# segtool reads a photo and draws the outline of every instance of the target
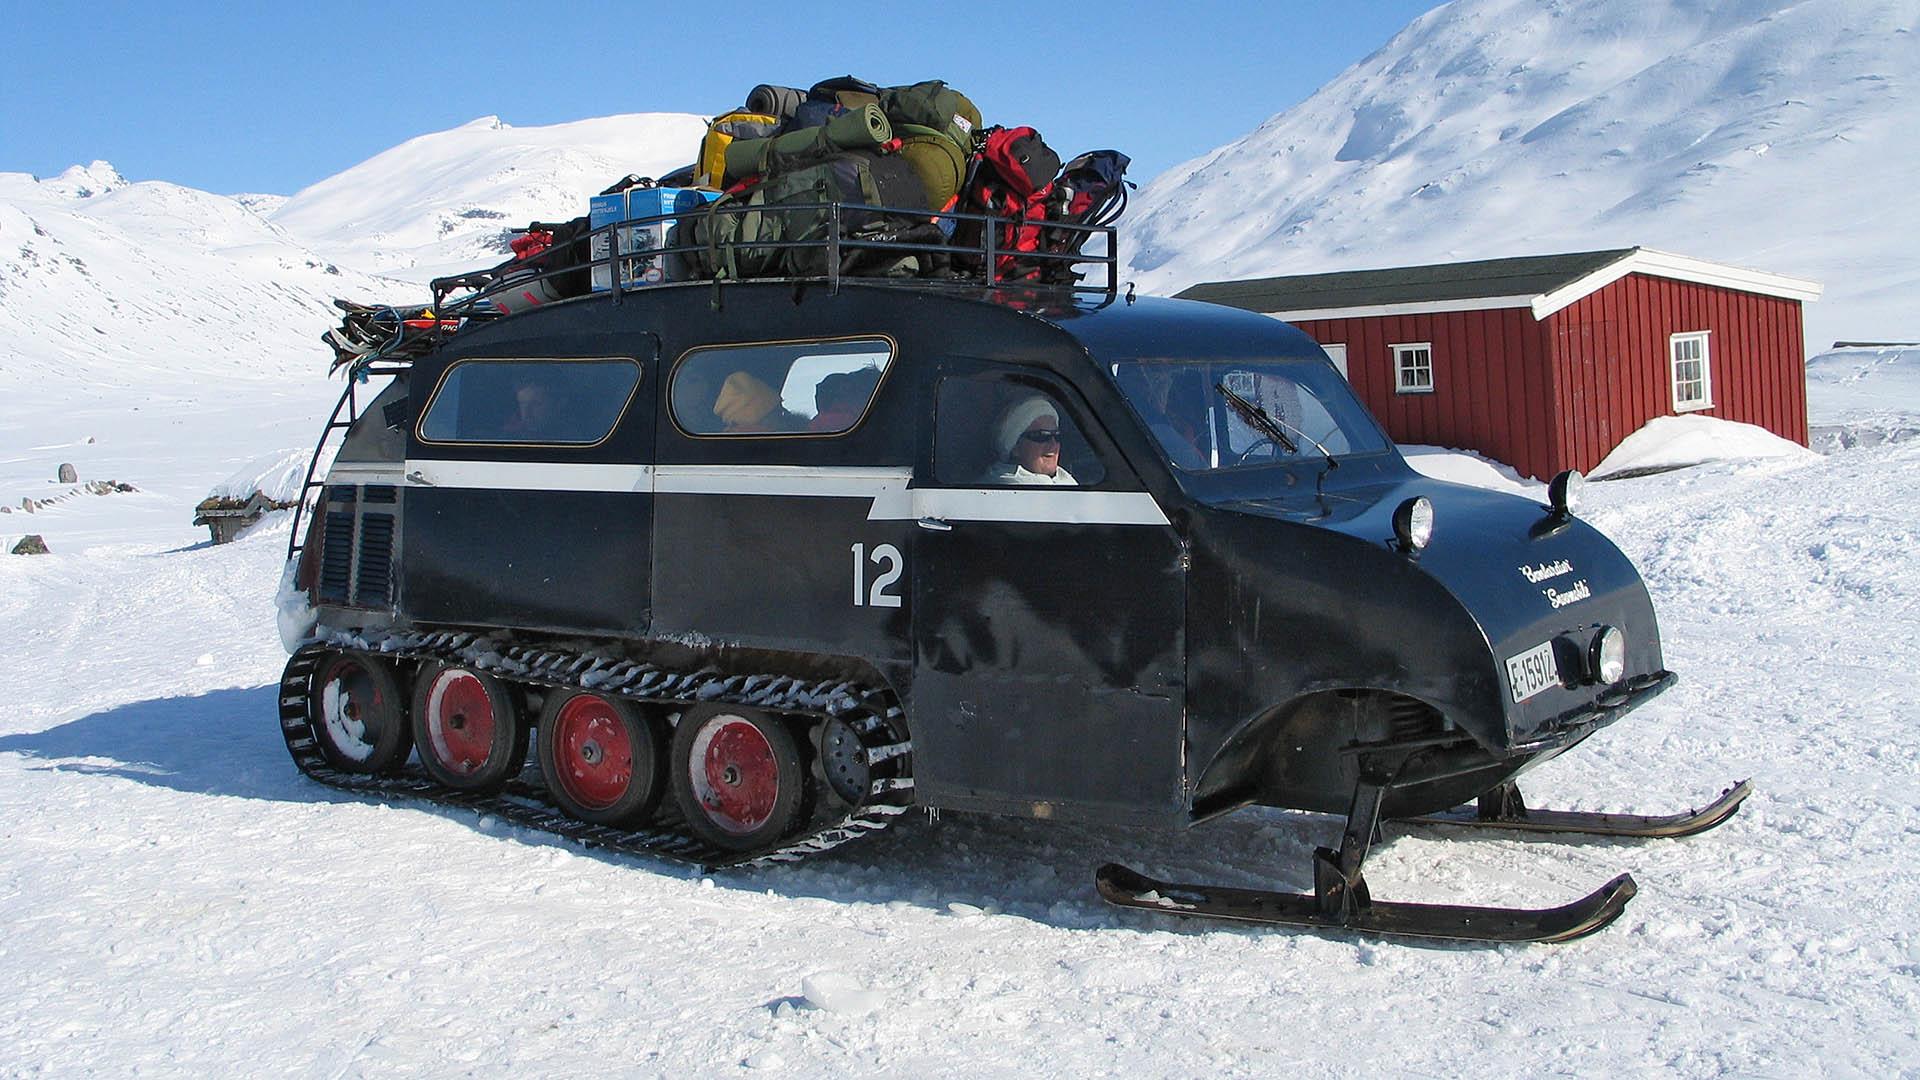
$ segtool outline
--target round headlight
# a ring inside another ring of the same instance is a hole
[[[1602,627],[1590,646],[1589,668],[1598,682],[1608,685],[1617,683],[1624,677],[1626,664],[1626,647],[1624,633],[1616,627]]]
[[[1395,511],[1393,523],[1397,540],[1402,550],[1417,551],[1424,548],[1430,541],[1434,525],[1434,508],[1426,497],[1414,497],[1403,502]]]
[[[1558,474],[1550,481],[1548,490],[1550,509],[1555,516],[1564,517],[1571,515],[1574,511],[1585,483],[1583,475],[1576,470],[1567,470]]]

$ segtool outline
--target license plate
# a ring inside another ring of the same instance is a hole
[[[1513,701],[1519,703],[1561,682],[1554,654],[1553,643],[1550,641],[1506,660]]]

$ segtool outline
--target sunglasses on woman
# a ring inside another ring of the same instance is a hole
[[[1024,440],[1039,444],[1056,443],[1061,440],[1061,429],[1035,429],[1021,433],[1020,438]]]

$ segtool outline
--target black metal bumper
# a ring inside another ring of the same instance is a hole
[[[1677,683],[1677,675],[1668,670],[1634,677],[1618,687],[1603,692],[1594,703],[1550,719],[1536,730],[1533,739],[1511,746],[1509,752],[1517,755],[1532,754],[1569,747],[1596,731],[1613,723],[1628,713]]]

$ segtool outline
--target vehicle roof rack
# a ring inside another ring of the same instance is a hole
[[[442,320],[506,317],[523,309],[506,300],[565,275],[589,275],[608,286],[584,296],[566,297],[571,303],[599,299],[618,305],[627,292],[693,285],[716,287],[742,282],[824,283],[835,294],[846,282],[916,289],[1046,288],[1076,295],[1096,294],[1111,302],[1117,292],[1116,234],[1112,226],[1048,222],[1021,223],[990,215],[916,210],[848,203],[812,202],[765,207],[717,203],[696,211],[636,218],[603,226],[573,240],[600,254],[584,263],[544,266],[539,258],[432,280],[433,310]],[[824,234],[806,239],[716,243],[679,243],[679,230],[666,228],[708,214],[827,214]],[[826,273],[812,276],[729,276],[724,269],[739,252],[761,252],[820,250]],[[939,273],[908,276],[858,273],[846,268],[857,259],[890,253],[943,255],[948,268]],[[936,225],[943,242],[901,239],[895,231],[877,235],[845,226],[851,211],[864,218]],[[999,241],[1003,226],[1040,229],[1047,250],[1011,251]],[[714,274],[668,273],[660,280],[646,280],[643,267],[669,265],[684,268],[690,257],[703,256],[722,270]],[[653,225],[676,243],[640,247],[634,240]],[[978,244],[955,244],[944,240],[970,222],[978,226]],[[1017,275],[1007,275],[999,264],[1010,255],[1022,263]],[[1104,250],[1092,255],[1082,250],[1090,245]]]

